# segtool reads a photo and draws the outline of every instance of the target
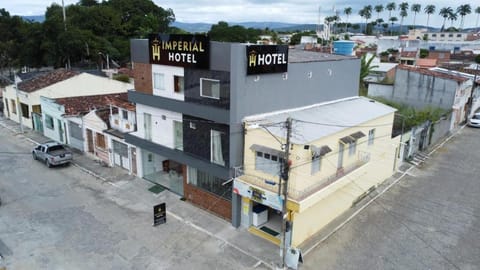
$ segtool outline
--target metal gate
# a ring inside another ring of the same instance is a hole
[[[113,150],[114,164],[128,170],[130,169],[130,164],[128,156],[128,145],[119,142],[114,140],[112,140],[113,144]]]

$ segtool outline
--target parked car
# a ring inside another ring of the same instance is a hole
[[[475,113],[468,121],[467,125],[471,127],[480,127],[480,113]]]
[[[69,164],[73,159],[72,153],[65,148],[62,144],[55,142],[48,142],[39,145],[33,149],[32,154],[34,160],[39,160],[45,163],[47,167],[58,165]]]

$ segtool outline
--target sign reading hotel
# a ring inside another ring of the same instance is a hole
[[[149,55],[150,63],[175,66],[204,69],[209,69],[209,63],[210,57],[209,44],[210,42],[208,36],[204,35],[195,35],[187,34],[189,35],[171,34],[154,34],[149,36]]]
[[[288,45],[251,45],[246,47],[247,65],[247,75],[261,74],[270,73],[280,73],[287,72],[288,60]]]

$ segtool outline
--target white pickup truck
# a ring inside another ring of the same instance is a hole
[[[46,166],[50,168],[51,166],[58,165],[69,164],[73,159],[72,153],[66,149],[64,147],[62,144],[55,142],[48,142],[39,145],[33,149],[32,154],[34,160],[39,160],[45,162]]]

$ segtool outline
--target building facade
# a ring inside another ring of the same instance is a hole
[[[167,39],[182,44],[183,51],[174,50],[172,43],[164,43],[163,34],[149,38],[131,41],[131,56],[134,68],[135,90],[129,91],[129,100],[136,104],[138,131],[124,135],[127,142],[137,147],[139,159],[139,176],[164,186],[191,202],[228,220],[236,227],[240,224],[240,197],[232,192],[232,182],[237,168],[243,165],[243,152],[244,132],[242,119],[246,116],[308,105],[358,95],[358,80],[360,61],[352,57],[324,54],[291,49],[286,46],[269,46],[214,42],[198,35],[171,35]],[[276,62],[262,69],[253,70],[248,66],[250,54],[259,53],[263,50],[276,50]],[[163,44],[165,52],[155,50],[155,44]],[[170,55],[173,62],[167,62]]]
[[[286,206],[286,215],[289,225],[286,230],[286,242],[288,247],[298,248],[307,240],[365,196],[397,170],[396,155],[399,150],[399,136],[391,138],[393,121],[395,109],[362,97],[353,97],[293,110],[244,118],[246,130],[243,173],[234,180],[234,192],[242,197],[241,225],[253,233],[280,245],[282,235],[282,216],[284,200],[280,179],[285,183],[285,175],[282,171],[287,159],[290,165],[288,172],[288,190]],[[285,145],[287,134],[286,125],[278,124],[288,118],[292,119],[289,153],[286,157]]]

